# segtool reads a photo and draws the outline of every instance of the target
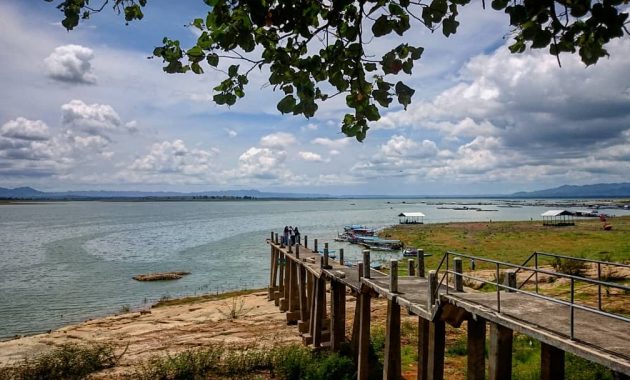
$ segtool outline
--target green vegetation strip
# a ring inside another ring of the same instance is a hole
[[[408,247],[423,248],[425,252],[433,255],[425,258],[427,268],[434,269],[443,255],[447,250],[490,258],[517,264],[522,264],[534,251],[555,253],[564,255],[622,262],[630,259],[630,245],[627,240],[630,235],[630,216],[608,218],[608,223],[614,227],[609,231],[603,230],[601,222],[595,218],[576,220],[575,226],[556,227],[542,226],[542,222],[537,220],[526,222],[487,222],[410,225],[397,225],[384,230],[381,235],[393,239],[399,239]],[[542,264],[553,264],[551,260]]]

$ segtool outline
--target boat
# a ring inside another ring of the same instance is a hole
[[[399,240],[382,239],[376,236],[369,237],[365,237],[357,238],[358,244],[360,244],[371,250],[386,251],[396,251],[400,250],[403,246],[402,242]]]
[[[417,257],[418,250],[415,248],[407,248],[403,250],[403,257]],[[424,252],[424,257],[428,257],[432,255]]]

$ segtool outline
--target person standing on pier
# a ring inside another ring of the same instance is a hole
[[[290,245],[294,245],[295,243],[295,238],[294,231],[292,227],[293,226],[289,226],[289,235]]]
[[[289,229],[288,226],[285,225],[284,231],[283,232],[282,243],[286,245],[287,244],[288,244],[289,233]]]
[[[294,231],[294,244],[300,244],[300,234],[297,226],[296,226],[293,231]]]

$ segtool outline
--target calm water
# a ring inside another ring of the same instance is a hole
[[[445,210],[414,200],[401,204],[401,200],[329,200],[322,201],[198,202],[117,203],[113,202],[78,202],[0,206],[0,339],[20,334],[30,334],[118,311],[125,305],[137,308],[161,298],[266,286],[269,266],[268,249],[264,241],[272,230],[278,231],[286,225],[299,226],[303,236],[331,242],[332,248],[337,247],[332,240],[345,224],[358,223],[378,227],[397,223],[397,214],[404,211],[420,211],[426,214],[425,223],[473,220],[536,220],[545,209],[541,207],[503,208],[483,205],[483,209],[497,209],[493,212]],[[136,282],[130,277],[141,273],[176,270],[193,272],[180,280],[167,282]],[[358,258],[359,249],[345,246],[348,259]]]

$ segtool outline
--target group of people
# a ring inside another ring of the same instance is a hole
[[[285,226],[284,229],[282,239],[282,244],[289,245],[301,244],[300,243],[300,233],[297,226],[295,227],[289,226]]]

